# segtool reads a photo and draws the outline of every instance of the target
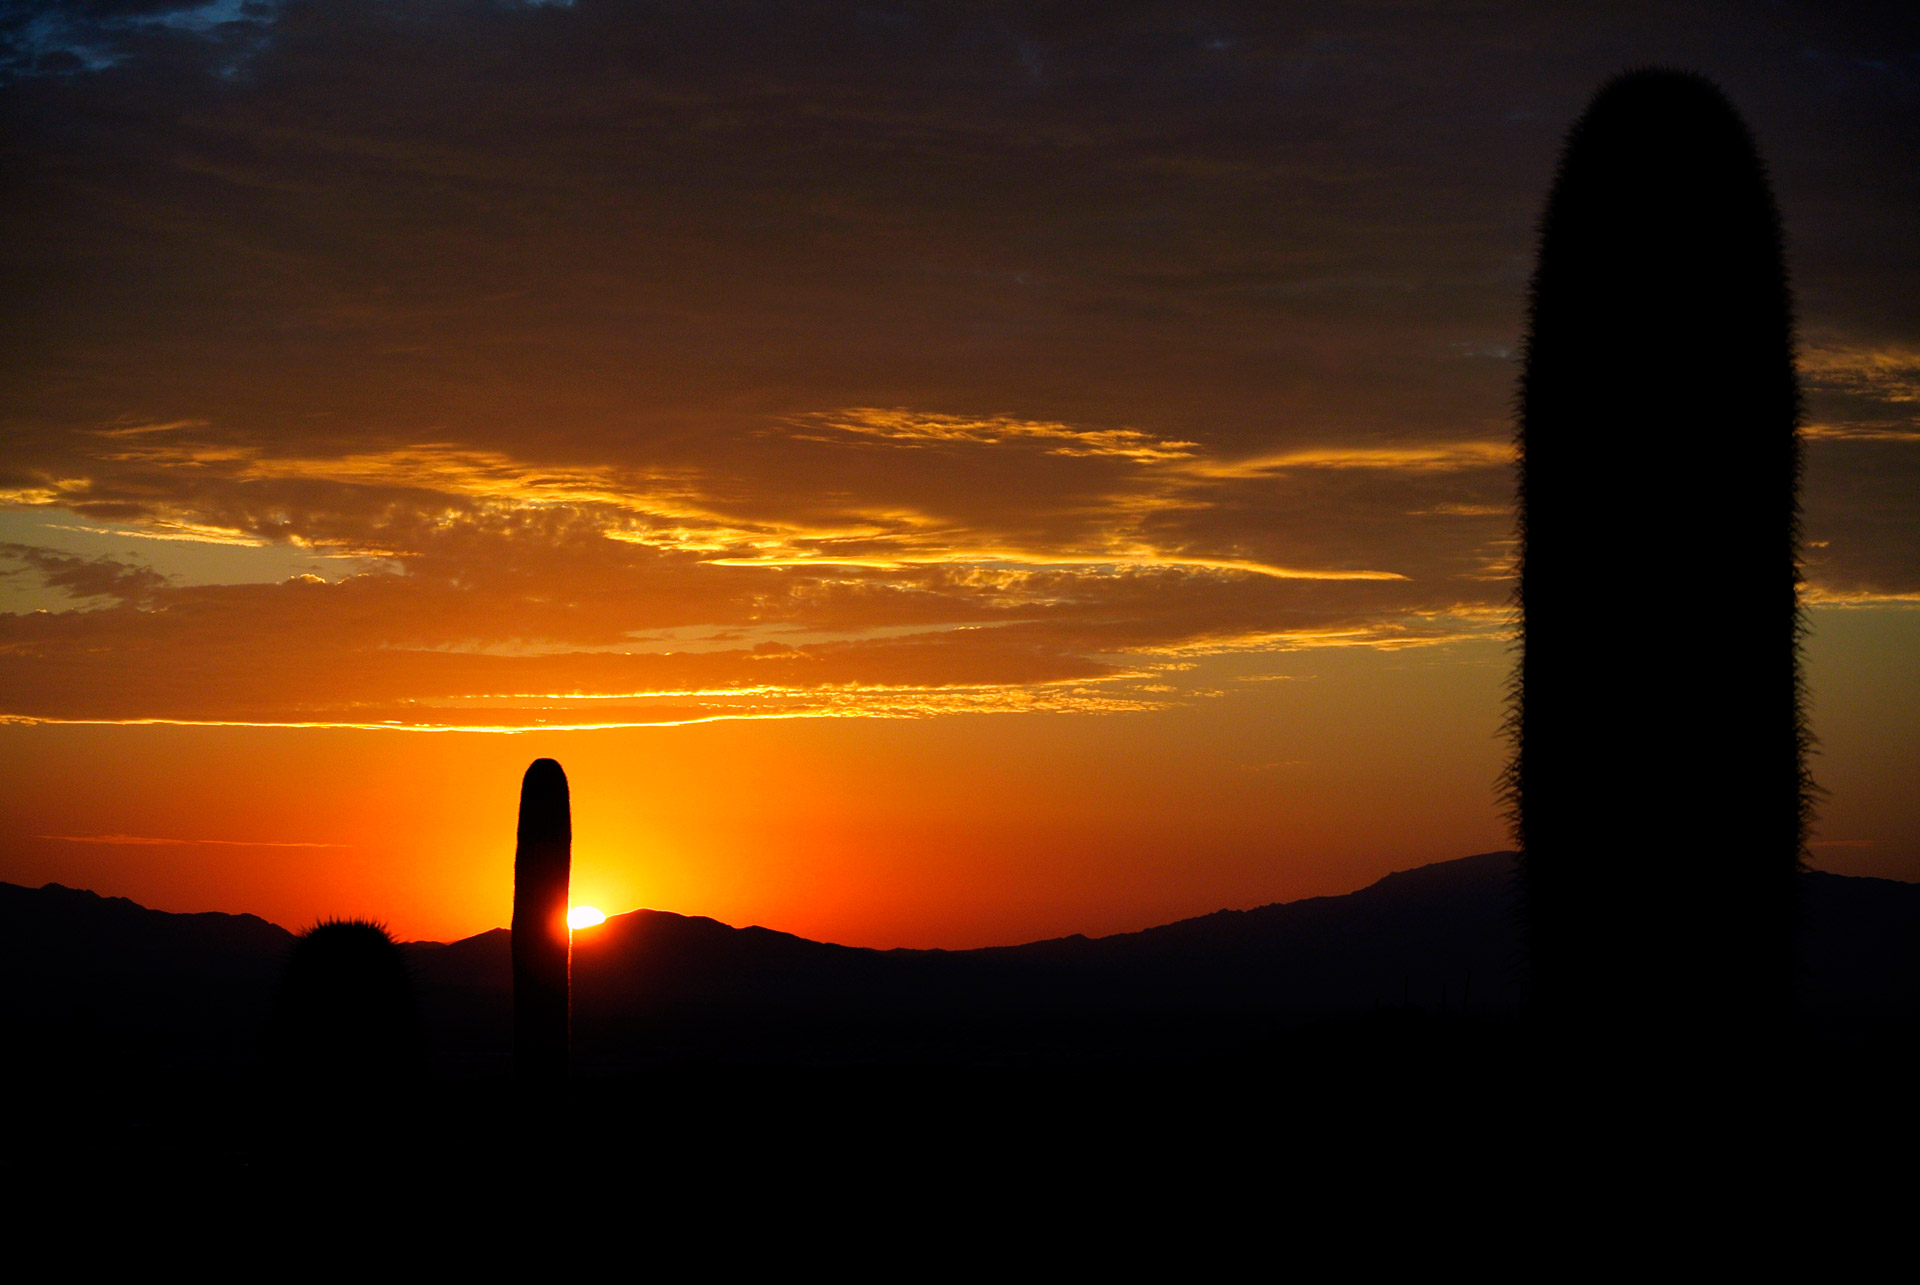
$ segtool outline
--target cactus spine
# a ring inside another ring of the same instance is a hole
[[[1641,70],[1607,83],[1569,134],[1541,228],[1519,409],[1519,584],[1522,642],[1510,723],[1515,749],[1506,783],[1521,863],[1535,1004],[1568,1027],[1658,1022],[1671,1032],[1770,1021],[1783,1015],[1791,994],[1796,889],[1811,793],[1799,668],[1798,555],[1799,404],[1780,225],[1762,164],[1744,124],[1715,86],[1691,74]]]
[[[539,1086],[565,1082],[568,1067],[570,934],[567,923],[571,845],[570,799],[566,776],[556,760],[534,760],[523,777],[518,819],[511,943],[513,966],[515,1075],[524,1084]]]

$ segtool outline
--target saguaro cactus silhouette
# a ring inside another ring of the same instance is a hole
[[[1776,1017],[1790,1000],[1796,891],[1809,799],[1798,653],[1798,400],[1780,225],[1760,158],[1744,124],[1715,86],[1692,74],[1641,70],[1605,84],[1569,134],[1541,228],[1519,409],[1521,650],[1511,722],[1516,749],[1507,780],[1519,847],[1536,1004],[1569,1022],[1664,1021],[1678,1027]]]
[[[570,799],[566,776],[556,760],[542,758],[533,762],[524,775],[519,806],[511,941],[514,987],[514,1053],[516,1078],[535,1085],[563,1082],[568,1068],[570,935],[567,923],[571,845]]]
[[[288,961],[269,1032],[270,1053],[283,1074],[335,1089],[367,1088],[394,1079],[415,1068],[421,1055],[419,1020],[408,970],[400,949],[380,925],[360,920],[329,920],[317,924],[298,938]]]

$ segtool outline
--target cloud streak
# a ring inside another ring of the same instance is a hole
[[[113,846],[211,846],[249,848],[335,849],[345,849],[352,845],[307,841],[244,840],[145,836],[115,833],[94,835],[37,835],[32,838],[59,842]]]
[[[1140,668],[1161,658],[1344,646],[1403,648],[1504,630],[1513,479],[1508,417],[1533,221],[1560,137],[1594,74],[1675,48],[1649,18],[1572,49],[1561,25],[1526,8],[1314,16],[1231,2],[1206,16],[1150,5],[1126,19],[935,4],[889,18],[861,6],[635,9],[253,7],[234,25],[162,20],[206,7],[64,10],[58,23],[5,31],[14,184],[0,266],[22,291],[1,345],[10,395],[0,422],[0,717],[432,727],[1155,708],[1208,697]],[[1915,347],[1898,265],[1859,257],[1912,215],[1892,167],[1846,151],[1849,207],[1793,205],[1835,155],[1885,136],[1850,127],[1812,144],[1790,130],[1826,111],[1871,116],[1880,97],[1765,80],[1755,40],[1795,67],[1845,31],[1713,32],[1706,45],[1752,76],[1766,136],[1808,281],[1808,577],[1816,600],[1893,602],[1920,591]],[[1557,49],[1550,74],[1514,48]]]
[[[814,416],[811,422],[823,427],[903,445],[996,445],[1004,443],[1038,443],[1050,454],[1068,456],[1111,456],[1144,465],[1191,458],[1199,443],[1164,439],[1133,429],[1084,429],[1057,422],[1026,421],[1004,416],[977,418],[914,411],[907,408],[852,408]]]

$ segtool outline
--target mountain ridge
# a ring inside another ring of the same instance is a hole
[[[573,966],[576,1064],[611,1071],[675,1061],[1005,1060],[1221,1053],[1307,1022],[1360,1019],[1392,1010],[1501,1020],[1519,1014],[1523,994],[1511,852],[1491,852],[1394,872],[1354,892],[1220,911],[1097,938],[1079,934],[974,950],[854,947],[662,910],[632,910],[576,935]],[[19,1042],[48,1057],[117,1055],[190,1064],[251,1060],[295,934],[252,914],[176,914],[53,883],[36,890],[0,882],[0,1023],[29,1037]],[[1920,1016],[1920,885],[1808,872],[1802,1006],[1814,1022],[1885,1026]],[[511,994],[510,932],[500,927],[451,942],[404,945],[438,1064],[488,1075],[509,1066]]]

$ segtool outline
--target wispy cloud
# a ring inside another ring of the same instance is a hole
[[[1920,428],[1907,428],[1878,425],[1810,423],[1802,426],[1802,435],[1810,440],[1821,441],[1844,442],[1920,443]]]
[[[1259,477],[1296,470],[1367,470],[1414,474],[1498,468],[1512,465],[1515,453],[1510,441],[1493,440],[1437,444],[1413,444],[1377,447],[1322,446],[1299,449],[1235,460],[1195,460],[1182,466],[1184,471],[1199,477],[1223,479]]]
[[[39,839],[72,843],[116,846],[217,846],[251,848],[335,849],[347,848],[352,845],[325,842],[270,840],[243,840],[149,836],[113,833],[92,835],[37,835],[32,837]]]
[[[946,446],[978,485],[914,491],[915,473],[884,472],[834,492],[812,481],[839,448],[803,434],[758,437],[769,457],[742,456],[731,468],[544,463],[445,441],[331,453],[289,451],[190,421],[111,437],[33,495],[50,512],[108,513],[109,520],[48,523],[48,533],[297,550],[358,561],[343,578],[291,572],[268,584],[178,580],[109,555],[12,549],[14,560],[77,598],[70,612],[0,618],[0,716],[42,721],[132,721],[492,730],[659,725],[747,718],[923,717],[961,712],[1138,711],[1205,696],[1151,682],[1102,657],[1154,658],[1314,646],[1406,646],[1473,631],[1408,624],[1408,612],[1472,612],[1499,594],[1472,553],[1409,556],[1393,527],[1409,507],[1478,506],[1485,487],[1502,488],[1503,453],[1457,446],[1298,450],[1225,466],[1184,438],[1050,422],[901,411],[842,413],[804,421],[852,440]],[[663,632],[727,637],[679,652],[650,640]],[[787,645],[793,633],[841,640]]]
[[[1828,589],[1817,586],[1803,588],[1800,597],[1804,605],[1824,607],[1871,607],[1920,603],[1920,591],[1877,590],[1869,589]]]
[[[239,530],[196,523],[163,519],[154,519],[131,531],[124,528],[57,523],[48,525],[48,529],[74,531],[92,535],[115,536],[131,535],[143,539],[245,547],[263,547],[268,541]]]
[[[1146,465],[1191,458],[1198,449],[1197,442],[1161,438],[1135,429],[1088,429],[1057,422],[1025,420],[1007,416],[971,417],[895,408],[858,407],[813,415],[799,422],[804,426],[816,426],[908,446],[940,444],[995,445],[1014,443],[1039,444],[1047,453],[1060,456],[1115,457]]]
[[[1802,379],[1813,388],[1869,397],[1882,402],[1901,404],[1920,402],[1920,347],[1898,344],[1871,345],[1816,343],[1803,346],[1796,359]]]
[[[113,424],[90,430],[94,435],[112,439],[142,437],[154,434],[210,427],[206,419],[175,419],[155,422],[133,421]]]
[[[896,557],[840,558],[802,554],[706,559],[711,565],[783,567],[840,566],[876,569],[902,569],[916,566],[1012,564],[1089,570],[1093,572],[1138,569],[1226,572],[1292,580],[1351,581],[1399,581],[1408,578],[1397,572],[1363,569],[1316,569],[1283,567],[1251,560],[1187,556],[1144,549],[1122,553],[1045,553],[999,547],[984,547],[924,555],[903,554]]]

